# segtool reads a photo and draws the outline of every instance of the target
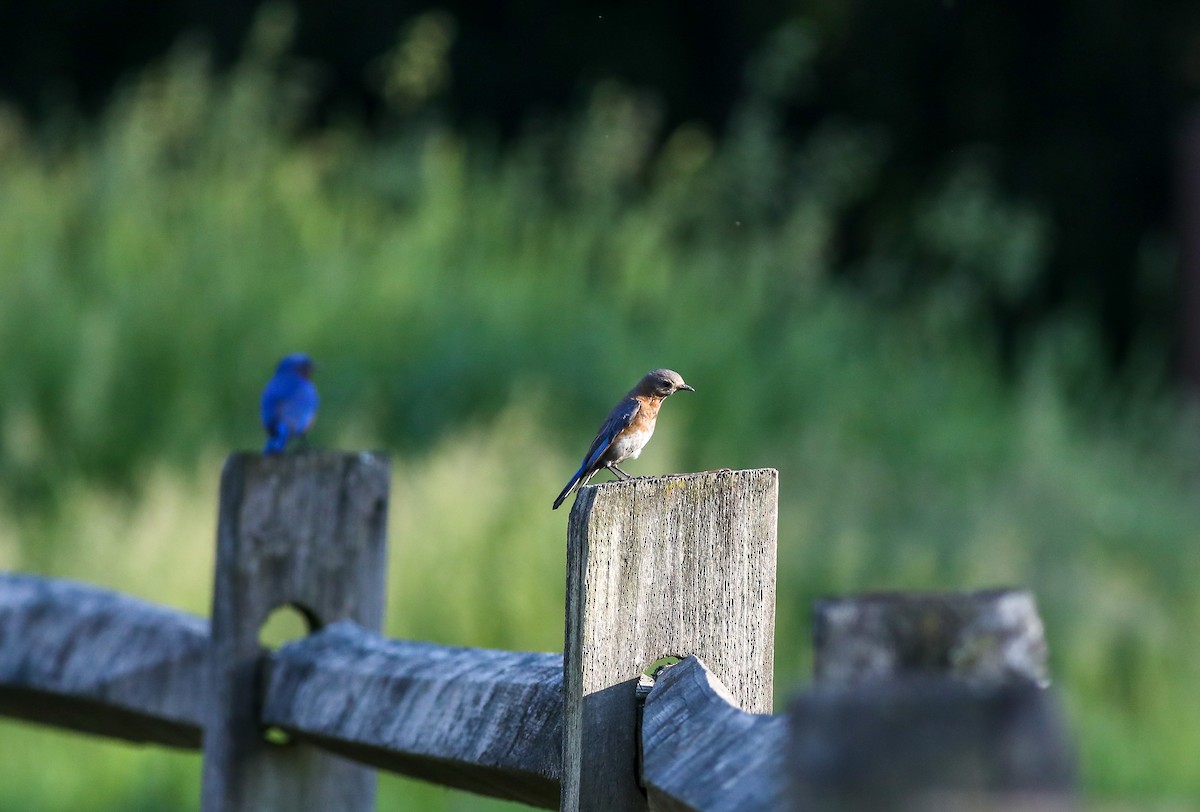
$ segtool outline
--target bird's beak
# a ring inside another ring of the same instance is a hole
[[[679,387],[680,390],[684,390],[692,392],[697,391],[693,387],[685,383]]]

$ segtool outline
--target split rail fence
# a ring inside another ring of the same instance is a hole
[[[357,812],[375,807],[376,770],[383,769],[468,791],[563,810],[1071,809],[1075,779],[1074,754],[1048,683],[1043,628],[1032,596],[1018,589],[952,594],[881,594],[823,600],[814,605],[814,684],[796,695],[784,713],[772,716],[778,474],[773,470],[727,471],[609,483],[583,488],[569,517],[565,653],[530,653],[447,646],[382,637],[389,461],[369,453],[312,452],[275,457],[235,453],[222,472],[213,609],[209,620],[76,582],[0,573],[0,714],[112,738],[203,750],[203,811]],[[271,652],[259,644],[259,630],[273,609],[291,604],[307,618],[312,633]],[[680,661],[648,674],[648,666],[676,658]]]

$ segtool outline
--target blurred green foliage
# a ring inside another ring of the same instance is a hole
[[[835,271],[912,304],[954,280],[973,287],[957,245],[923,246],[913,218],[925,219],[920,201],[936,198],[950,177],[966,172],[974,191],[999,196],[989,215],[1011,217],[1033,209],[1040,221],[1038,239],[1017,241],[1014,262],[1032,249],[1034,261],[1006,274],[1003,297],[972,291],[986,305],[1004,364],[1020,367],[1030,338],[1066,313],[1101,338],[1106,367],[1117,372],[1137,368],[1145,344],[1167,353],[1177,339],[1179,318],[1169,253],[1179,163],[1178,136],[1200,89],[1200,4],[1186,0],[1150,0],[1129,16],[1119,3],[877,0],[866,4],[818,0],[698,0],[682,15],[674,3],[612,2],[602,7],[540,0],[480,4],[471,0],[397,3],[390,0],[207,0],[59,0],[0,4],[0,97],[43,119],[67,103],[99,115],[120,80],[159,60],[181,36],[206,42],[222,68],[235,63],[247,37],[262,32],[262,12],[291,19],[290,70],[309,76],[304,122],[315,130],[346,116],[379,133],[394,114],[433,102],[460,126],[480,126],[514,144],[531,114],[558,116],[575,108],[598,79],[612,76],[655,95],[669,129],[694,120],[724,134],[745,106],[747,88],[771,98],[778,131],[806,140],[817,123],[839,121],[872,127],[885,138],[869,195],[848,205],[834,221]],[[282,16],[272,4],[281,2],[295,10]]]
[[[201,53],[185,50],[132,83],[97,124],[27,129],[12,115],[0,121],[0,565],[86,580],[206,613],[219,460],[225,448],[259,446],[256,398],[278,355],[302,348],[317,357],[323,408],[312,438],[317,446],[386,447],[395,453],[388,633],[443,642],[549,651],[562,646],[565,515],[548,510],[607,408],[649,367],[672,366],[698,388],[696,397],[671,402],[635,473],[772,465],[781,475],[777,680],[781,704],[807,674],[808,605],[815,595],[877,589],[956,589],[1018,583],[1035,589],[1047,621],[1053,669],[1078,737],[1088,792],[1100,800],[1200,799],[1193,755],[1200,723],[1200,652],[1188,645],[1199,612],[1195,419],[1131,376],[1120,398],[1097,383],[1103,362],[1091,334],[1065,315],[1029,341],[1021,374],[1007,382],[997,371],[982,301],[1018,290],[1042,259],[1050,227],[1034,205],[1002,195],[983,160],[966,159],[915,213],[902,238],[922,251],[870,254],[874,290],[850,287],[832,275],[838,212],[871,191],[887,138],[840,120],[823,121],[800,143],[781,136],[771,82],[755,80],[728,133],[719,139],[695,124],[660,133],[655,105],[622,86],[601,83],[576,121],[534,125],[513,145],[450,130],[420,108],[398,110],[390,136],[369,138],[348,124],[297,137],[307,88],[279,66],[288,20],[267,17],[244,61],[230,74],[214,74]],[[198,759],[2,723],[0,807],[27,809],[196,809]],[[493,809],[500,805],[386,777],[381,806],[391,809]],[[888,297],[885,282],[925,255],[964,270],[915,297]]]

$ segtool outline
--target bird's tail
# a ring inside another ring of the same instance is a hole
[[[577,488],[583,477],[584,467],[581,467],[572,477],[559,495],[555,500],[551,509],[558,509],[570,493]]]
[[[287,431],[282,431],[276,434],[272,434],[268,439],[263,450],[263,454],[268,455],[281,453],[285,450],[288,438]]]

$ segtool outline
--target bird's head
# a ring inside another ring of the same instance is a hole
[[[294,353],[286,356],[279,361],[276,370],[276,374],[295,374],[307,379],[311,377],[315,364],[311,357],[303,353]]]
[[[668,369],[656,369],[646,374],[639,384],[636,391],[640,394],[661,398],[665,398],[681,390],[694,392],[694,388],[685,383],[682,377],[677,373]]]

